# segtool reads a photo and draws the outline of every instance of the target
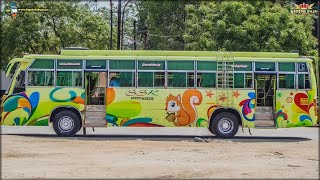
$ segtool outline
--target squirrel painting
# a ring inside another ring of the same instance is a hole
[[[198,90],[194,89],[189,89],[184,92],[182,96],[179,94],[175,96],[171,94],[167,97],[166,102],[166,110],[169,115],[165,118],[169,121],[172,122],[176,126],[185,126],[190,124],[196,121],[197,119],[197,112],[195,107],[196,105],[200,105],[202,101],[202,95]]]

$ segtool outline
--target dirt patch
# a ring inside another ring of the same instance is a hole
[[[291,142],[261,142],[257,143],[253,142],[246,143],[227,140],[207,139],[204,142],[198,139],[196,143],[191,137],[190,140],[179,140],[175,141],[171,140],[156,141],[140,139],[138,140],[80,140],[76,138],[65,139],[53,137],[46,137],[46,138],[27,136],[2,135],[2,152],[1,156],[2,162],[2,170],[1,174],[2,178],[30,178],[34,179],[55,178],[147,178],[165,179],[180,178],[186,179],[195,178],[297,178],[319,178],[319,156],[318,147],[319,139],[314,139],[309,141]]]

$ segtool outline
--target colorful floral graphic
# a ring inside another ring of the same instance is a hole
[[[2,114],[1,125],[15,125],[20,126],[24,125],[37,126],[47,126],[48,122],[49,116],[53,109],[58,106],[72,106],[82,111],[84,108],[84,102],[85,94],[82,89],[72,88],[60,88],[47,89],[30,89],[31,93],[25,92],[20,93],[11,95],[7,97],[3,104],[4,110]]]
[[[38,121],[38,119],[31,119],[29,118],[33,115],[37,108],[39,103],[40,94],[37,92],[33,92],[29,97],[24,93],[25,92],[17,94],[11,95],[4,101],[4,116],[2,120],[1,124],[8,125],[41,125],[46,123],[42,121]]]
[[[242,114],[245,119],[249,121],[254,121],[255,119],[254,109],[255,107],[254,100],[255,102],[255,96],[256,96],[254,92],[249,92],[248,95],[249,99],[246,99],[240,102],[239,105],[240,106],[242,107]],[[250,115],[251,117],[251,118],[249,117]]]
[[[277,107],[276,122],[277,127],[294,127],[307,126],[311,126],[313,125],[311,108],[313,112],[314,110],[315,99],[312,96],[312,91],[306,91],[306,93],[300,92],[299,92],[295,94],[293,92],[286,94],[289,96],[287,97],[282,97],[286,99],[286,101],[282,101],[288,103],[286,104],[282,104],[281,98],[277,103]],[[287,100],[290,99],[289,101]]]

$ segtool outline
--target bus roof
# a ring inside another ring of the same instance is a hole
[[[216,60],[219,55],[227,54],[225,55],[231,54],[235,60],[244,61],[252,60],[259,61],[270,61],[293,62],[302,62],[313,61],[309,58],[299,58],[299,53],[289,53],[267,52],[228,52],[206,51],[171,51],[149,50],[135,50],[137,51],[129,50],[61,50],[61,55],[36,55],[38,54],[25,55],[24,58],[29,59],[83,59],[88,60],[107,59],[111,59],[128,60],[132,59],[145,60]]]
[[[235,57],[255,57],[276,58],[298,58],[300,54],[296,53],[286,53],[264,52],[230,52],[222,51],[224,52],[210,51],[171,51],[151,50],[61,50],[61,55],[74,56],[179,56],[202,57],[216,57],[219,53],[223,54],[227,54],[229,53],[233,55]]]

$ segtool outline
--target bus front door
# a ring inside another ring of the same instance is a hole
[[[274,96],[275,94],[276,74],[255,74],[255,81],[256,101],[255,123],[255,127],[275,127],[274,115],[275,105],[275,101]]]
[[[106,72],[85,72],[85,80],[86,102],[86,106],[85,108],[83,124],[84,128],[84,134],[85,132],[85,127],[104,127],[107,125],[106,120],[106,87],[107,83]]]

